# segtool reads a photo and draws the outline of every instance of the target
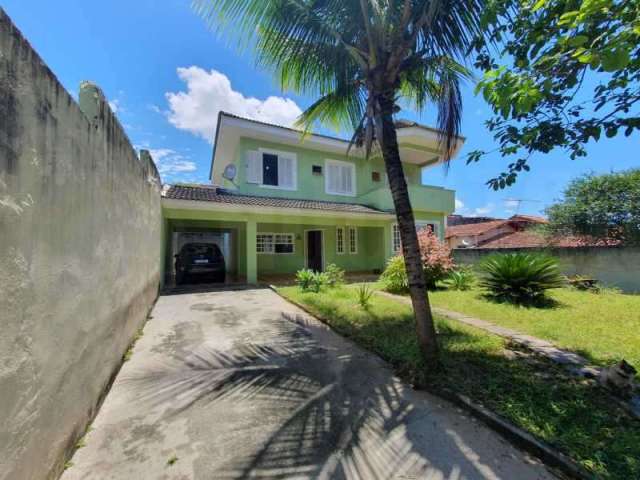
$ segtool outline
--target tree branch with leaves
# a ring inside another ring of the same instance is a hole
[[[530,161],[537,154],[545,154],[557,149],[565,151],[571,160],[586,156],[586,144],[591,140],[598,141],[604,136],[611,138],[621,133],[628,137],[640,128],[640,4],[639,0],[495,0],[487,5],[482,21],[487,34],[477,39],[474,46],[477,54],[476,66],[485,73],[476,90],[492,106],[494,117],[485,124],[499,144],[497,151],[504,158],[515,158],[501,174],[487,182],[495,190],[513,185],[519,173],[530,170]],[[467,162],[476,162],[493,153],[477,150],[468,155]]]

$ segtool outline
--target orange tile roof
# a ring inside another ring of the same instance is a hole
[[[552,238],[548,238],[538,233],[527,230],[512,232],[479,244],[476,248],[485,249],[533,248],[548,247],[558,247],[571,248],[591,246],[616,246],[620,242],[613,240],[601,240],[586,236],[565,236]]]
[[[508,222],[508,220],[495,220],[486,222],[458,225],[447,227],[446,231],[445,238],[449,238],[459,236],[470,236],[479,235],[493,229],[501,226]]]

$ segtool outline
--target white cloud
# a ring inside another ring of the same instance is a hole
[[[116,99],[115,99],[108,102],[109,106],[113,113],[117,113],[120,108],[120,100]]]
[[[182,175],[186,173],[195,172],[197,169],[197,165],[187,157],[174,150],[166,148],[162,148],[158,149],[148,149],[163,179],[179,180],[183,180]]]
[[[511,214],[515,214],[520,206],[520,202],[518,200],[512,199],[508,199],[504,201],[505,211],[506,213]]]
[[[492,212],[494,210],[495,206],[493,203],[489,203],[484,206],[473,209],[470,215],[471,216],[485,216]]]
[[[461,214],[461,212],[465,210],[465,207],[464,203],[460,200],[456,198],[455,201],[455,212],[459,214]]]
[[[231,83],[227,76],[215,70],[207,71],[199,67],[192,66],[187,68],[178,68],[177,72],[180,79],[185,82],[187,91],[169,92],[165,94],[169,107],[167,114],[168,119],[176,128],[188,131],[213,143],[217,122],[218,113],[222,110],[233,114],[252,119],[290,127],[302,111],[293,100],[281,97],[271,96],[263,100],[252,97],[246,97],[240,92],[233,90]]]

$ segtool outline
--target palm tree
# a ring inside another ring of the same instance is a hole
[[[462,106],[459,83],[470,74],[459,62],[467,54],[475,36],[480,33],[480,15],[484,0],[195,0],[196,10],[213,26],[230,35],[240,35],[239,41],[255,47],[258,65],[274,70],[282,88],[320,97],[300,117],[298,123],[307,131],[317,123],[355,131],[351,143],[362,147],[368,158],[373,148],[378,148],[384,160],[398,223],[416,323],[418,341],[427,369],[438,366],[438,346],[426,288],[414,218],[400,157],[393,115],[399,111],[398,101],[404,100],[420,111],[430,102],[436,105],[445,161],[449,160],[455,146],[460,126]]]

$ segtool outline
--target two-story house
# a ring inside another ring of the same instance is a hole
[[[304,267],[320,270],[332,262],[349,272],[380,272],[387,259],[400,249],[400,242],[391,195],[382,158],[374,156],[368,159],[356,148],[347,153],[348,141],[315,133],[302,137],[299,131],[243,118],[220,112],[210,173],[211,185],[167,185],[163,190],[164,242],[166,255],[165,270],[169,278],[173,272],[172,257],[185,242],[198,240],[217,243],[223,251],[230,276],[255,284],[261,275],[291,274]],[[445,218],[454,211],[454,191],[422,184],[422,169],[442,162],[436,130],[413,123],[398,122],[398,136],[401,157],[417,225],[430,227],[443,239]],[[457,149],[465,139],[459,138]]]

